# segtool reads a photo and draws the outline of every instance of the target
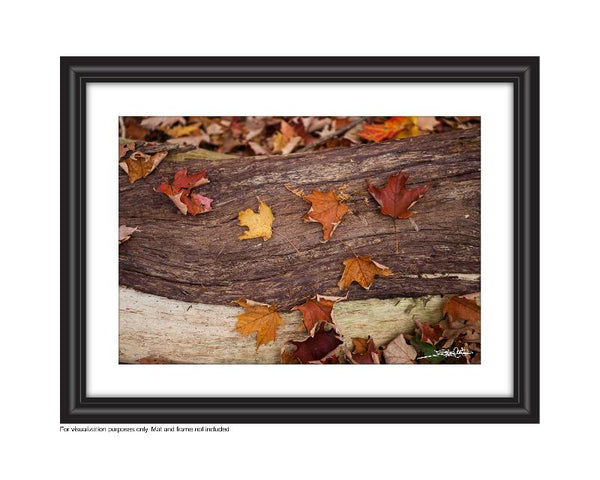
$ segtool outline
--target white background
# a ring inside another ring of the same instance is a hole
[[[158,85],[96,83],[88,86],[87,107],[87,208],[88,230],[87,299],[88,395],[93,396],[316,396],[512,396],[513,381],[512,344],[513,237],[512,164],[513,100],[511,84],[342,84],[194,84]],[[242,115],[251,112],[256,115],[393,115],[398,112],[420,115],[432,115],[443,110],[458,115],[482,116],[482,225],[481,286],[484,324],[482,344],[487,345],[482,365],[408,367],[404,365],[387,365],[383,367],[356,366],[351,369],[342,365],[308,369],[304,366],[252,365],[123,366],[117,363],[118,353],[118,170],[105,160],[113,155],[117,134],[119,113],[140,114],[147,112],[162,115],[201,112],[206,115]],[[148,97],[154,100],[149,108]],[[287,98],[284,105],[278,98]]]
[[[103,479],[110,477],[169,478],[205,476],[279,478],[319,478],[332,475],[356,478],[377,475],[405,478],[428,476],[498,478],[526,478],[527,474],[547,478],[593,476],[595,471],[598,388],[595,345],[598,311],[591,303],[597,297],[598,275],[597,179],[600,172],[596,142],[599,110],[596,17],[589,9],[590,2],[427,2],[297,2],[286,7],[280,2],[223,2],[221,7],[199,2],[145,2],[29,2],[5,7],[0,35],[3,54],[1,130],[4,181],[2,192],[3,231],[2,266],[2,416],[0,430],[4,441],[2,468],[12,478],[53,477]],[[542,55],[542,231],[541,254],[542,421],[541,425],[233,426],[230,434],[108,435],[60,433],[58,424],[59,334],[59,167],[59,55],[198,55],[255,54],[306,55]]]

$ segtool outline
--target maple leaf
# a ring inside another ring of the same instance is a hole
[[[305,214],[303,218],[305,222],[314,222],[321,223],[323,228],[323,241],[327,242],[341,221],[342,218],[349,210],[348,206],[340,200],[339,196],[333,188],[332,190],[326,193],[318,190],[313,190],[311,194],[305,195],[302,197],[312,205],[309,211]]]
[[[147,177],[160,163],[168,154],[168,151],[164,151],[158,152],[152,155],[148,155],[141,152],[136,151],[127,158],[121,158],[119,164],[124,171],[128,174],[129,182],[133,183],[141,178]],[[122,146],[120,149],[120,154],[124,150]]]
[[[443,314],[448,316],[451,321],[460,319],[475,322],[480,321],[480,307],[474,299],[470,299],[458,296],[450,299],[445,305],[443,310]]]
[[[418,135],[418,127],[415,125],[416,117],[396,116],[380,124],[368,124],[364,125],[363,130],[357,133],[362,139],[378,142],[394,139],[405,138]]]
[[[379,188],[367,181],[368,190],[380,206],[381,213],[396,218],[405,219],[417,213],[409,210],[419,199],[423,197],[429,188],[429,185],[410,189],[405,188],[405,184],[409,177],[404,175],[401,170],[397,173],[389,176],[385,187]]]
[[[134,232],[138,230],[138,228],[136,227],[128,227],[125,225],[121,225],[119,228],[119,244],[121,244],[129,240]]]
[[[265,241],[271,238],[272,234],[272,225],[274,218],[271,208],[265,203],[259,200],[258,214],[256,213],[250,208],[240,212],[238,216],[239,225],[248,227],[248,230],[238,237],[241,240],[262,237]]]
[[[352,338],[352,342],[354,347],[352,353],[349,349],[345,348],[345,354],[350,363],[357,364],[377,364],[381,363],[381,356],[382,352],[378,350],[372,338],[370,336],[367,338]]]
[[[442,337],[444,333],[444,329],[438,324],[421,323],[417,319],[416,323],[421,335],[421,340],[434,346]]]
[[[317,295],[316,298],[311,299],[307,299],[303,305],[294,306],[291,310],[297,310],[302,313],[304,326],[311,336],[313,337],[316,325],[320,322],[325,322],[335,324],[333,316],[333,307],[336,302],[346,299],[346,297],[338,297]]]
[[[407,343],[403,334],[401,334],[387,345],[383,353],[385,360],[387,364],[414,364],[417,356],[417,352],[413,346]]]
[[[237,303],[247,311],[237,315],[238,320],[235,329],[243,335],[247,335],[253,332],[257,332],[256,347],[258,349],[260,345],[266,345],[276,339],[276,330],[278,325],[283,325],[283,320],[277,311],[275,306],[244,299],[233,302]]]
[[[297,135],[295,129],[285,121],[281,119],[281,131],[275,134],[272,139],[273,143],[273,151],[276,153],[281,153],[285,155],[291,153],[296,147],[302,139],[301,137]]]
[[[347,290],[349,286],[352,282],[357,282],[364,288],[368,290],[372,284],[376,276],[392,276],[393,272],[387,267],[372,260],[370,256],[355,256],[344,261],[345,268],[338,285],[341,290]]]
[[[321,322],[317,327],[313,336],[308,337],[302,341],[288,341],[284,346],[281,353],[282,363],[300,363],[304,364],[315,363],[338,363],[337,359],[338,347],[342,345],[343,341],[336,329],[331,325],[326,322]],[[290,345],[296,347],[293,351],[288,350]]]
[[[163,193],[170,198],[184,216],[188,213],[195,215],[206,212],[211,211],[211,204],[213,200],[196,193],[191,193],[192,188],[209,183],[205,170],[191,175],[187,175],[187,169],[182,169],[175,173],[173,183],[163,182],[155,191]]]

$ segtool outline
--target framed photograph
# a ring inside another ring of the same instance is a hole
[[[539,58],[526,57],[62,57],[61,74],[61,423],[539,423]]]

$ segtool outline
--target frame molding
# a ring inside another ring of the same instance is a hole
[[[539,423],[539,57],[61,57],[61,375],[60,422],[65,423]],[[86,194],[85,189],[86,167],[86,87],[88,82],[359,82],[495,82],[512,83],[514,90],[514,394],[512,398],[379,398],[375,397],[301,398],[162,398],[91,398],[86,395]]]

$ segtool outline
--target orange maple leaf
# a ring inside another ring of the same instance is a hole
[[[364,125],[363,130],[357,134],[365,140],[370,140],[375,142],[379,142],[387,140],[417,136],[419,132],[416,122],[417,117],[396,116],[379,124],[368,124]]]
[[[425,195],[429,188],[429,185],[422,186],[412,189],[405,188],[405,184],[409,177],[404,175],[401,170],[396,174],[389,176],[385,187],[379,188],[367,181],[368,190],[380,206],[381,213],[396,218],[405,219],[417,213],[409,210],[417,201]]]
[[[323,241],[327,242],[341,221],[342,218],[349,210],[348,206],[340,200],[334,188],[327,193],[313,189],[312,194],[304,195],[303,198],[312,205],[309,211],[303,217],[304,221],[309,222],[317,222],[322,224],[323,230]]]
[[[247,311],[244,313],[237,315],[238,321],[234,329],[244,335],[247,335],[253,332],[257,332],[256,346],[257,350],[261,344],[265,345],[276,339],[276,330],[278,325],[283,325],[283,320],[277,311],[275,306],[244,299],[233,302],[237,303]]]
[[[351,353],[349,349],[345,349],[346,356],[350,363],[357,364],[377,364],[381,363],[381,359],[383,352],[382,350],[378,350],[372,338],[368,337],[369,338],[351,338],[354,349]]]
[[[187,175],[187,168],[177,171],[174,177],[173,183],[163,182],[155,191],[163,193],[169,197],[184,216],[188,213],[195,215],[210,211],[211,207],[212,199],[203,196],[195,193],[191,193],[192,189],[198,186],[203,185],[209,182],[205,171],[190,175]]]
[[[376,276],[390,276],[394,275],[391,269],[372,260],[370,256],[355,256],[344,261],[345,268],[338,285],[341,290],[347,290],[349,286],[352,282],[358,282],[364,289],[369,289],[373,282]]]
[[[480,322],[480,314],[481,310],[480,307],[475,300],[462,297],[452,297],[446,304],[443,310],[443,314],[448,316],[451,322],[457,320],[466,320],[473,323]]]
[[[320,322],[325,322],[335,324],[333,316],[333,305],[337,302],[346,298],[344,297],[334,297],[317,295],[316,298],[306,300],[304,304],[293,307],[292,310],[297,310],[301,312],[303,316],[303,324],[311,336],[314,336],[315,327]]]

